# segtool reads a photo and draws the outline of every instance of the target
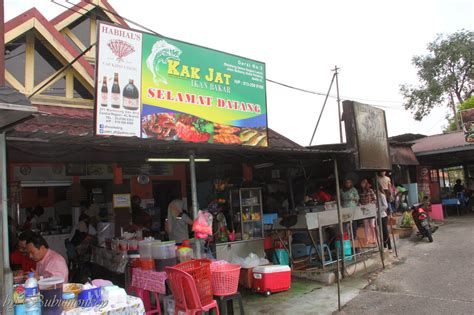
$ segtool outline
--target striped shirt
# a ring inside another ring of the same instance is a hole
[[[366,190],[362,190],[359,192],[360,204],[363,205],[372,204],[376,203],[376,197],[374,191],[370,188]]]

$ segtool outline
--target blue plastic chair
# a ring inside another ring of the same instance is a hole
[[[325,258],[324,263],[325,265],[330,263],[333,262],[331,251],[329,247],[326,243],[323,244],[324,256]],[[322,246],[318,245],[316,247],[317,252],[320,257],[322,257],[322,252],[321,247]],[[310,253],[309,256],[312,257],[312,252],[314,249],[314,247],[311,247]]]

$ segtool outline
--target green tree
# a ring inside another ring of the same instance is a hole
[[[455,112],[456,108],[456,104],[460,104],[467,100],[472,94],[473,90],[472,84],[473,76],[474,32],[465,30],[461,30],[448,36],[442,35],[438,35],[436,39],[427,46],[428,54],[416,56],[412,57],[412,63],[417,70],[417,74],[420,84],[417,86],[406,84],[401,85],[400,91],[404,98],[404,103],[405,109],[409,110],[413,113],[415,120],[421,120],[430,113],[433,108],[437,106],[450,106]]]
[[[460,116],[459,112],[456,113],[457,117],[456,121],[453,116],[449,115],[448,114],[446,118],[448,121],[448,125],[445,127],[444,132],[450,132],[458,130],[457,123],[457,121],[460,121]],[[460,110],[464,110],[474,108],[474,96],[472,96],[458,106],[459,111]]]

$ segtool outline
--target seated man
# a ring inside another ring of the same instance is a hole
[[[35,276],[38,280],[40,277],[49,278],[55,276],[63,278],[66,284],[68,281],[68,268],[65,259],[61,255],[54,251],[49,248],[48,244],[45,239],[41,236],[35,235],[27,241],[27,248],[30,258],[37,263],[37,267],[35,271]]]
[[[35,233],[29,230],[28,230],[21,233],[18,239],[17,247],[14,252],[10,253],[10,264],[15,265],[21,266],[21,270],[26,273],[30,272],[36,268],[36,262],[31,259],[28,254],[27,247],[27,241],[35,235]]]

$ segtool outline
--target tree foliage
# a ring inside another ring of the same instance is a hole
[[[437,106],[447,106],[451,104],[451,96],[455,104],[461,104],[471,96],[473,91],[472,82],[474,78],[473,76],[474,32],[465,30],[462,30],[447,36],[440,35],[432,42],[427,45],[428,54],[416,56],[412,57],[412,63],[417,70],[417,74],[420,84],[417,86],[406,84],[401,85],[400,91],[404,98],[404,103],[405,109],[409,110],[413,113],[415,120],[421,120],[430,113],[433,108]]]

